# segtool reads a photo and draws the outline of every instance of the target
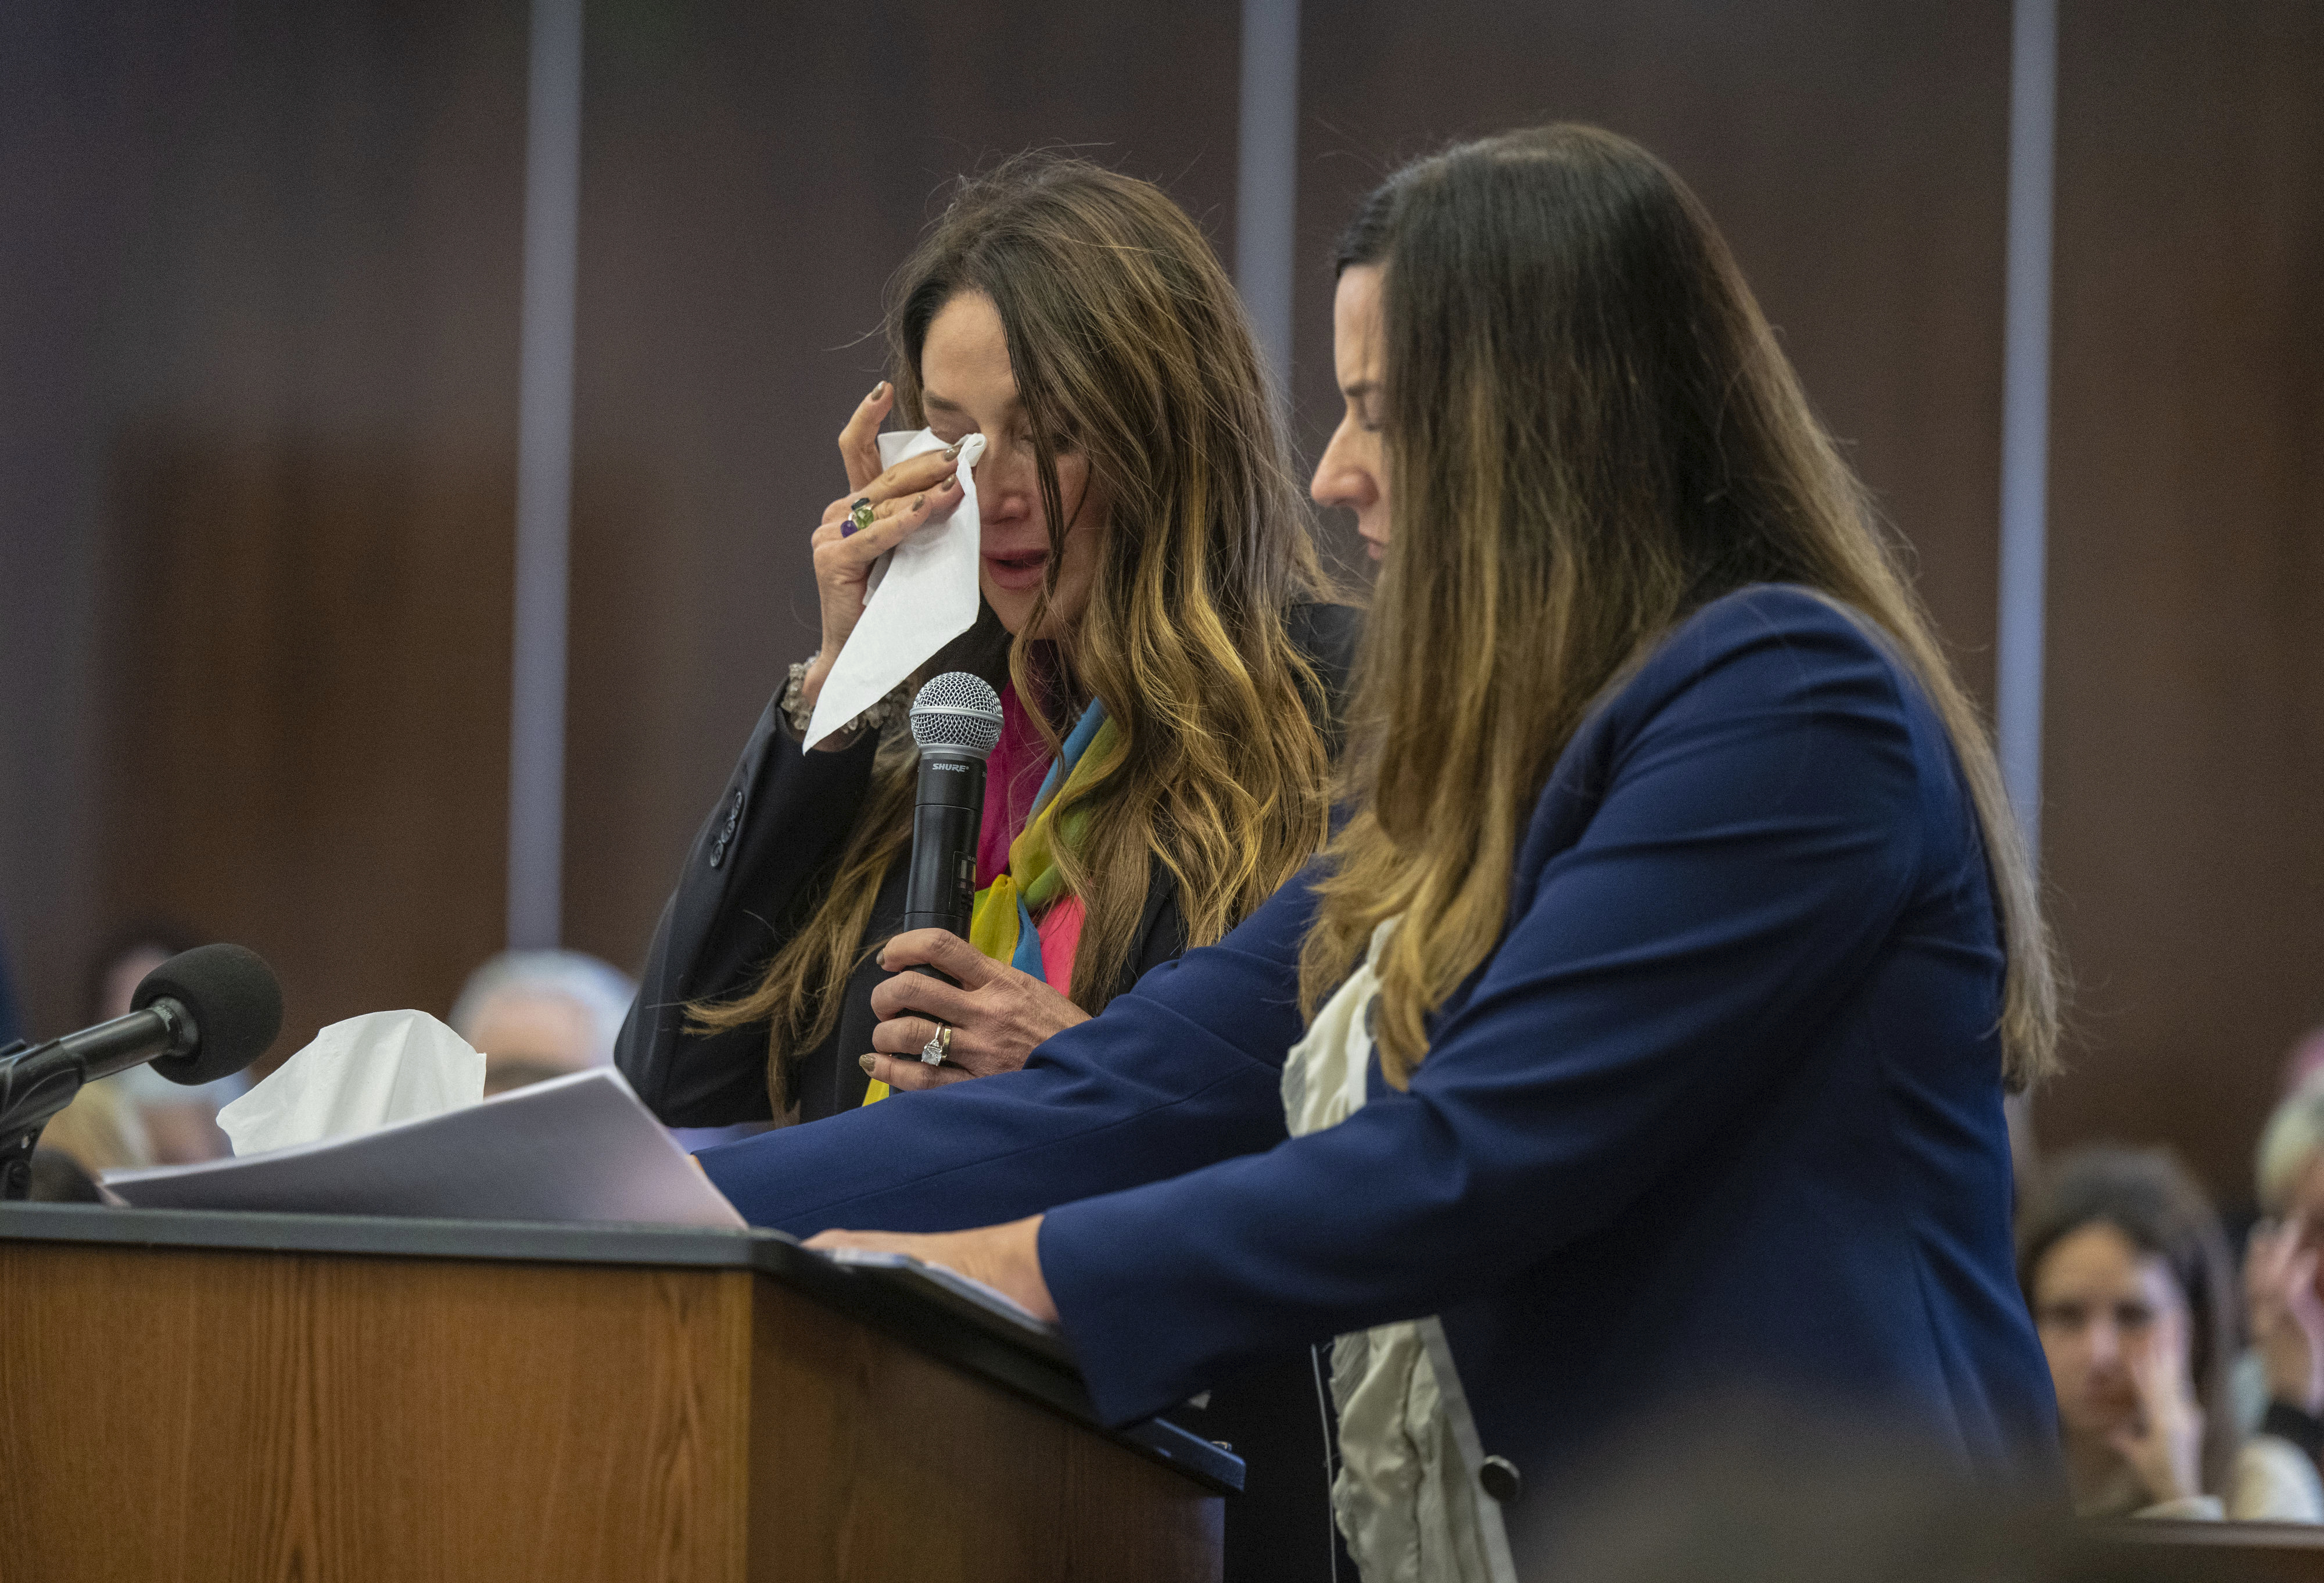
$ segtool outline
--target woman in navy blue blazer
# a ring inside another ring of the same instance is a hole
[[[1707,216],[1674,176],[1632,143],[1560,125],[1466,145],[1406,168],[1377,194],[1346,251],[1338,330],[1352,430],[1376,430],[1387,553],[1360,677],[1350,817],[1323,859],[1216,947],[1193,952],[1038,1050],[1027,1068],[704,1154],[705,1170],[751,1219],[838,1243],[898,1247],[979,1277],[1064,1327],[1102,1411],[1121,1421],[1163,1412],[1269,1347],[1333,1337],[1343,1450],[1337,1514],[1368,1578],[1510,1577],[1504,1510],[1649,1409],[1753,1384],[1863,1407],[1920,1430],[1963,1466],[1994,1475],[2054,1467],[2055,1412],[2047,1370],[2013,1274],[2005,1095],[2051,1063],[2056,1017],[2048,943],[1989,747],[1920,609]],[[904,936],[890,959],[950,949]]]

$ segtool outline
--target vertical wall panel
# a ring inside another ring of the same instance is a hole
[[[567,804],[567,939],[627,966],[640,958],[684,850],[765,701],[818,636],[806,538],[844,485],[833,439],[881,369],[880,295],[952,175],[1030,146],[1069,148],[1166,185],[1225,248],[1232,234],[1239,5],[1229,0],[1179,6],[900,4],[804,11],[734,3],[672,7],[606,0],[590,9],[585,119]]]
[[[1363,193],[1398,161],[1461,138],[1554,119],[1589,121],[1642,140],[1698,190],[1721,226],[1819,408],[1917,554],[1920,584],[1973,686],[1987,694],[1991,685],[2010,28],[2006,0],[1944,6],[1867,6],[1838,0],[1648,0],[1618,5],[1450,0],[1425,6],[1360,0],[1308,11],[1304,34],[1300,285],[1296,392],[1312,455],[1339,413],[1331,375],[1328,252]]]
[[[2076,1068],[2037,1108],[2046,1143],[2096,1136],[2177,1142],[2226,1196],[2249,1195],[2249,1155],[2287,1045],[2324,1014],[2324,8],[2309,0],[2241,0],[2206,5],[2069,0],[2061,14],[2052,473],[2047,857],[2063,940],[2080,981]]]

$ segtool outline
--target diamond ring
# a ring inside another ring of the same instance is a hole
[[[945,1060],[954,1031],[951,1026],[938,1023],[936,1033],[922,1049],[920,1059],[923,1063],[933,1066],[942,1065]]]

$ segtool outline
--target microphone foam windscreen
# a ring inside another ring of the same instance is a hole
[[[1003,721],[999,697],[985,680],[966,671],[947,671],[932,679],[918,692],[909,715],[914,741],[921,749],[938,748],[964,750],[980,758],[989,754],[999,740]]]
[[[282,1015],[281,990],[274,971],[258,955],[238,945],[220,943],[199,947],[168,959],[147,975],[133,995],[132,1010],[141,1010],[165,996],[180,1002],[192,1017],[198,1042],[186,1056],[164,1056],[151,1062],[154,1071],[180,1084],[201,1085],[242,1070],[267,1051],[280,1032]]]

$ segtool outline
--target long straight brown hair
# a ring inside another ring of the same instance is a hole
[[[2008,961],[2000,1032],[2006,1081],[2017,1089],[2052,1066],[2059,1016],[2051,949],[2029,862],[1984,727],[1882,534],[1864,492],[1819,423],[1716,227],[1679,179],[1637,143],[1593,127],[1561,124],[1473,143],[1406,166],[1376,193],[1352,229],[1342,264],[1383,266],[1384,424],[1393,529],[1360,664],[1351,761],[1357,812],[1342,831],[1302,959],[1302,1001],[1311,1014],[1360,958],[1379,922],[1405,919],[1384,949],[1376,1032],[1387,1075],[1400,1085],[1426,1051],[1425,1019],[1497,946],[1517,845],[1545,778],[1597,697],[1697,607],[1753,582],[1799,583],[1845,604],[1884,632],[1927,691],[1950,736],[1980,820]]]
[[[892,283],[887,329],[899,415],[913,427],[925,422],[919,360],[930,322],[954,296],[981,292],[995,304],[1030,428],[1052,557],[1028,632],[1044,633],[1070,520],[1056,460],[1069,447],[1087,457],[1090,497],[1111,502],[1098,568],[1081,618],[1057,636],[1012,642],[988,608],[973,631],[929,664],[1011,680],[1054,750],[1086,699],[1102,699],[1116,731],[1114,749],[1055,810],[1074,835],[1056,847],[1060,874],[1085,908],[1071,998],[1093,1014],[1107,1003],[1130,955],[1157,874],[1173,878],[1191,945],[1214,942],[1311,858],[1328,835],[1330,764],[1319,680],[1286,625],[1290,604],[1329,596],[1268,379],[1240,301],[1201,229],[1157,187],[1080,160],[1028,154],[965,181]],[[881,747],[872,792],[824,894],[747,996],[692,1009],[699,1027],[770,1024],[770,1085],[778,1116],[787,1108],[786,1062],[829,1036],[887,870],[908,843],[916,755],[907,735],[893,731]]]

